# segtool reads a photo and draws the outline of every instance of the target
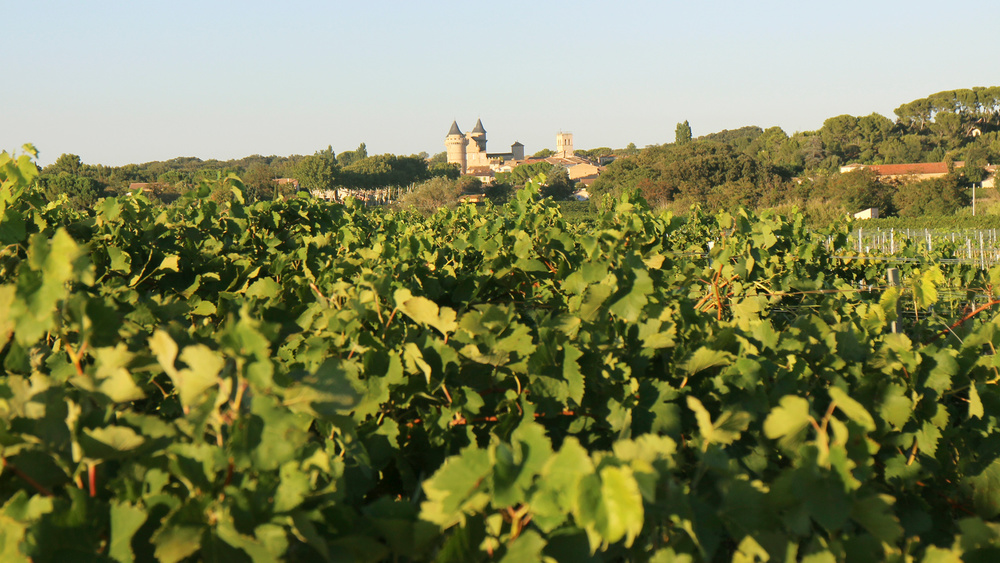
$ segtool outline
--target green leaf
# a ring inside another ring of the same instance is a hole
[[[925,387],[935,390],[940,396],[951,389],[952,378],[957,374],[959,368],[958,363],[950,350],[939,350],[933,357],[935,363],[933,368],[929,372],[924,382]]]
[[[699,348],[684,363],[682,368],[692,375],[709,368],[731,364],[735,358],[730,352],[716,350],[703,346]]]
[[[585,377],[580,368],[578,361],[584,354],[570,343],[563,346],[564,353],[563,364],[563,378],[567,381],[569,394],[569,398],[578,405],[582,405],[585,389]]]
[[[851,518],[863,526],[868,532],[881,541],[890,545],[896,545],[897,541],[903,536],[903,529],[892,510],[892,505],[895,501],[890,495],[878,495],[856,500],[851,509]]]
[[[540,562],[545,561],[542,552],[546,546],[546,542],[538,533],[533,530],[527,530],[511,543],[500,563],[519,563]]]
[[[906,396],[907,389],[900,385],[888,385],[879,410],[879,414],[884,420],[897,429],[901,429],[913,415],[913,402],[910,398]]]
[[[176,272],[179,271],[179,257],[175,255],[169,255],[164,258],[156,269],[156,271],[172,271]]]
[[[991,520],[1000,514],[1000,460],[994,460],[979,473],[965,478],[963,484],[967,489],[971,489],[971,494],[977,515]]]
[[[23,345],[31,344],[55,327],[55,316],[57,305],[69,294],[67,285],[86,269],[86,256],[82,256],[78,246],[63,228],[59,228],[49,241],[41,234],[32,235],[29,248],[27,263],[31,269],[20,268],[17,283],[19,298],[12,303],[9,314],[16,319],[15,337]]]
[[[199,344],[186,347],[179,358],[189,367],[178,370],[174,364],[177,352],[177,345],[167,333],[158,329],[150,340],[150,348],[156,355],[161,366],[172,381],[183,406],[189,408],[201,403],[206,397],[205,392],[218,383],[220,372],[226,362],[214,351],[203,345]]]
[[[849,396],[842,389],[835,387],[831,387],[828,392],[831,399],[835,402],[838,409],[851,420],[857,423],[868,432],[873,432],[876,428],[874,420],[864,407],[860,403]]]
[[[274,494],[273,511],[278,512],[288,512],[299,506],[309,494],[312,489],[309,474],[302,470],[297,461],[289,461],[282,465],[279,472],[280,482]]]
[[[127,274],[131,272],[131,256],[126,252],[114,246],[108,246],[106,249],[111,262],[110,267],[111,270]]]
[[[449,308],[439,308],[437,304],[426,298],[412,295],[407,289],[400,289],[393,295],[397,308],[417,323],[433,327],[446,336],[457,329],[456,315],[455,311]]]
[[[626,547],[630,546],[637,535],[641,532],[644,520],[644,509],[640,490],[630,468],[609,466],[600,470],[598,474],[587,475],[581,482],[575,517],[591,537],[591,549],[596,549],[600,543],[614,543],[624,538]]]
[[[84,436],[80,436],[80,443],[88,457],[95,460],[115,459],[125,457],[133,450],[137,449],[145,443],[145,438],[127,426],[108,426],[103,428],[85,429]]]
[[[771,439],[777,439],[782,446],[792,450],[805,439],[806,432],[813,420],[809,412],[809,404],[807,400],[798,396],[786,395],[780,399],[779,406],[773,408],[764,422],[763,430],[766,436]]]
[[[710,415],[697,398],[687,395],[687,405],[695,414],[701,435],[707,443],[715,443],[726,445],[733,443],[749,425],[751,417],[747,412],[724,411],[715,422],[711,421]]]
[[[490,496],[483,486],[483,482],[493,468],[493,463],[487,450],[471,447],[462,450],[458,455],[449,457],[431,477],[422,484],[427,500],[421,504],[420,517],[443,528],[447,528],[455,524],[464,523],[467,515],[480,511],[489,504]]]
[[[938,298],[937,285],[945,283],[945,278],[943,274],[936,265],[924,272],[916,271],[914,276],[910,281],[911,290],[913,291],[914,301],[918,308],[925,309],[936,302]]]
[[[885,315],[885,322],[890,323],[898,319],[898,300],[900,296],[900,289],[896,286],[891,286],[883,293],[879,300],[879,304]]]
[[[971,381],[969,389],[969,403],[968,418],[981,418],[985,415],[984,407],[977,388],[977,384]]]
[[[109,556],[113,559],[122,563],[129,563],[135,560],[131,545],[134,534],[140,529],[149,516],[144,509],[138,506],[117,500],[112,500],[110,508],[110,531]]]
[[[494,467],[492,504],[497,508],[514,506],[525,502],[525,492],[530,488],[542,467],[552,455],[551,445],[542,426],[533,422],[524,422],[512,433],[509,446],[501,443],[490,449],[492,462]]]
[[[251,284],[245,293],[246,297],[251,298],[264,299],[277,298],[281,296],[281,287],[273,278],[267,277],[258,280]]]
[[[4,246],[15,244],[23,242],[27,234],[23,215],[14,209],[4,209],[0,218],[0,243]]]
[[[536,490],[530,501],[534,515],[534,521],[544,532],[549,532],[565,522],[568,514],[576,510],[576,503],[579,496],[579,484],[582,478],[594,472],[594,466],[587,452],[575,437],[570,436],[565,439],[559,451],[548,459],[541,471]]]
[[[356,367],[337,358],[329,358],[323,362],[315,372],[304,376],[285,391],[284,404],[293,411],[307,413],[316,418],[327,418],[347,414],[360,403],[362,396],[352,383],[356,378]]]
[[[168,520],[154,535],[152,539],[155,546],[155,557],[162,563],[176,563],[197,552],[201,546],[201,537],[204,529],[199,526],[177,525]]]
[[[637,321],[644,307],[648,301],[647,297],[653,290],[653,285],[651,279],[645,270],[637,269],[633,269],[634,281],[628,293],[623,296],[609,307],[610,312],[629,323],[633,323]]]

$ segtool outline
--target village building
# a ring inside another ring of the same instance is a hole
[[[559,132],[556,136],[556,150],[554,155],[546,158],[525,158],[524,145],[519,142],[512,143],[510,152],[498,153],[487,152],[487,144],[486,131],[480,119],[469,133],[463,133],[454,120],[445,140],[447,163],[458,165],[461,175],[474,176],[486,184],[493,183],[496,173],[509,172],[518,165],[545,162],[566,169],[570,180],[588,186],[592,184],[603,168],[582,157],[574,156],[573,133]]]
[[[487,153],[487,144],[486,131],[480,119],[469,133],[463,134],[454,120],[445,140],[447,163],[458,165],[461,175],[473,175],[481,179],[488,178],[492,183],[493,173],[506,162],[524,160],[524,146],[519,142],[512,143],[510,152],[498,153]]]
[[[913,182],[943,177],[950,173],[948,162],[933,162],[931,163],[917,163],[874,165],[852,164],[840,167],[840,172],[845,173],[857,170],[864,169],[872,171],[880,181],[885,181],[903,184]],[[994,188],[997,165],[989,165],[984,167],[987,173],[986,179],[982,182],[980,187],[987,188]],[[951,164],[951,169],[957,170],[965,167],[965,161],[956,161]]]

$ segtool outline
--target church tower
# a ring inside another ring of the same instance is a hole
[[[460,174],[465,174],[467,170],[467,164],[466,149],[468,145],[468,138],[462,133],[457,125],[457,121],[454,121],[447,136],[445,142],[447,154],[447,162],[450,164],[457,164],[460,170]]]
[[[573,141],[573,134],[561,132],[557,134],[556,143],[556,156],[565,158],[574,156]]]

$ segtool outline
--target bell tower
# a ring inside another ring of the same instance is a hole
[[[573,141],[573,133],[559,132],[556,138],[556,156],[565,158],[574,156]]]

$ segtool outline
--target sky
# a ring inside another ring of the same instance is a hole
[[[453,119],[465,133],[481,118],[492,153],[506,151],[515,140],[524,144],[527,155],[554,146],[557,132],[573,132],[575,148],[642,146],[673,142],[677,123],[688,120],[695,137],[725,129],[780,126],[789,134],[819,129],[829,116],[879,113],[891,118],[898,105],[944,90],[1000,85],[1000,1],[970,0],[950,6],[939,1],[631,1],[366,1],[62,0],[0,1],[0,38],[6,48],[0,73],[0,150],[16,150],[29,141],[39,150],[39,164],[49,164],[64,153],[77,154],[87,164],[120,165],[189,156],[224,160],[253,155],[310,154],[330,146],[339,153],[365,143],[369,154],[439,153]]]

